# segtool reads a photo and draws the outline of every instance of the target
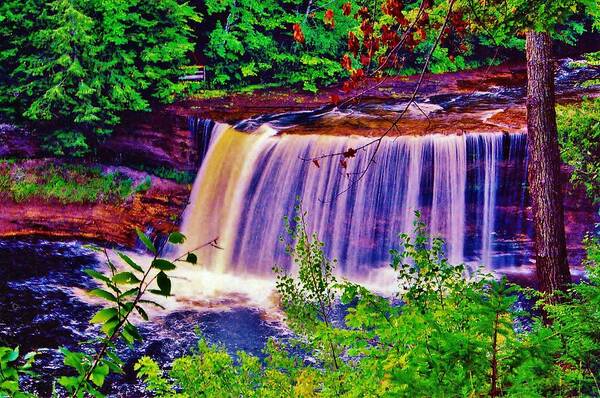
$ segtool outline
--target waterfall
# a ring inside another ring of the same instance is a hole
[[[411,232],[415,210],[420,209],[432,235],[445,239],[450,262],[484,263],[490,267],[516,264],[519,244],[503,226],[497,230],[495,220],[514,216],[513,208],[522,206],[520,191],[524,183],[524,135],[482,134],[407,136],[383,139],[380,146],[371,145],[361,150],[343,166],[338,158],[323,158],[318,165],[301,159],[358,148],[373,139],[365,137],[279,134],[265,126],[250,134],[240,132],[226,125],[216,124],[212,132],[211,144],[194,184],[189,205],[185,212],[182,231],[188,238],[183,250],[191,250],[217,237],[224,250],[203,250],[197,253],[202,263],[220,272],[229,271],[239,274],[269,275],[274,265],[289,266],[289,259],[279,238],[285,234],[283,217],[293,215],[296,198],[300,198],[308,214],[307,227],[324,241],[327,255],[338,260],[338,271],[349,277],[359,277],[389,263],[389,249],[398,247],[398,233]],[[514,253],[496,264],[496,240],[511,243]],[[351,185],[347,176],[362,172],[373,154],[376,160],[358,183]],[[346,194],[337,194],[348,188]],[[517,176],[522,180],[512,181]]]
[[[198,164],[201,164],[205,157],[209,149],[214,129],[215,129],[215,122],[209,119],[205,119],[193,117],[188,117],[188,127],[192,134],[195,140],[198,153]]]

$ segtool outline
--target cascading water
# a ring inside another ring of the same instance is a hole
[[[191,250],[217,237],[224,250],[205,250],[198,253],[203,263],[220,272],[231,271],[240,274],[269,275],[274,265],[289,266],[289,260],[279,239],[284,233],[283,217],[292,216],[298,196],[308,214],[308,229],[319,233],[329,257],[339,260],[338,270],[345,276],[360,279],[389,262],[389,249],[398,246],[398,233],[411,231],[415,210],[420,210],[433,235],[445,238],[450,261],[486,264],[491,267],[513,266],[523,261],[519,240],[514,238],[514,231],[506,226],[523,224],[525,203],[522,194],[525,176],[525,134],[482,134],[407,136],[383,139],[376,155],[375,161],[362,180],[342,195],[337,195],[351,183],[345,173],[357,173],[364,169],[376,146],[368,146],[347,162],[347,169],[341,166],[339,159],[323,159],[318,166],[302,159],[359,147],[372,140],[367,137],[281,134],[265,126],[251,134],[239,132],[228,126],[217,124],[212,134],[212,143],[197,177],[181,230],[188,238],[184,250]],[[496,219],[509,220],[498,227]]]
[[[209,119],[205,119],[190,117],[188,120],[189,129],[192,133],[193,137],[195,138],[197,151],[198,151],[198,161],[200,165],[203,160],[209,149],[215,127],[215,122]]]

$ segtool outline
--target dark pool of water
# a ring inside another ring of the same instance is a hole
[[[97,336],[97,329],[90,326],[88,321],[98,308],[82,299],[76,289],[89,289],[95,286],[94,282],[82,271],[87,268],[96,268],[100,266],[94,253],[84,248],[80,242],[52,242],[41,240],[0,240],[0,345],[19,346],[22,352],[40,351],[35,369],[42,375],[39,379],[25,381],[27,388],[41,397],[50,397],[51,379],[55,376],[66,374],[58,348],[64,346],[70,349],[77,349],[77,343]],[[143,388],[135,378],[132,366],[138,358],[144,355],[150,356],[165,364],[193,349],[199,338],[196,329],[210,342],[223,344],[231,353],[242,350],[260,355],[268,337],[282,334],[280,325],[269,323],[263,320],[259,311],[251,308],[242,308],[227,311],[215,312],[179,311],[167,313],[139,326],[145,341],[131,350],[123,347],[123,356],[125,360],[125,375],[112,377],[108,382],[105,392],[114,397],[144,397]]]

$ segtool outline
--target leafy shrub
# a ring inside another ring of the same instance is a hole
[[[586,99],[579,105],[557,105],[557,120],[562,157],[564,161],[573,167],[572,181],[585,187],[588,194],[595,202],[600,202],[600,98]]]
[[[288,322],[296,336],[291,345],[271,339],[265,351],[266,359],[262,362],[256,357],[239,351],[236,360],[221,347],[209,345],[202,339],[194,352],[175,361],[167,379],[152,359],[144,358],[136,366],[138,374],[157,397],[199,396],[214,397],[340,397],[424,397],[469,396],[543,397],[592,396],[600,392],[594,377],[598,370],[600,280],[596,268],[590,268],[590,280],[572,288],[567,302],[545,306],[554,323],[548,326],[531,314],[518,310],[519,288],[476,271],[468,275],[464,267],[449,264],[443,254],[441,240],[432,240],[425,235],[423,225],[417,221],[413,239],[403,233],[399,250],[392,251],[392,266],[398,277],[398,295],[389,299],[376,295],[360,285],[349,282],[337,282],[333,275],[333,263],[326,259],[319,239],[305,231],[304,214],[300,213],[287,227],[295,244],[288,249],[298,268],[298,277],[287,275],[280,269],[277,286]],[[344,323],[333,322],[331,310],[335,306],[346,310]],[[598,242],[594,241],[595,249],[590,252],[590,258],[598,258]]]

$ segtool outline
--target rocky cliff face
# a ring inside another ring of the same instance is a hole
[[[195,172],[198,166],[198,147],[193,132],[188,129],[188,116],[179,114],[172,108],[161,108],[152,112],[144,113],[133,113],[124,116],[121,124],[106,141],[99,144],[97,151],[100,160],[106,163],[132,165],[144,165],[148,167],[157,167],[161,166],[182,171]]]
[[[179,219],[187,203],[190,190],[189,185],[182,185],[158,178],[152,178],[152,187],[144,193],[138,193],[124,202],[116,204],[101,203],[89,204],[63,204],[59,202],[34,199],[19,203],[5,196],[0,196],[0,238],[28,236],[37,236],[53,238],[83,239],[129,246],[133,246],[136,240],[135,228],[166,234],[177,228]]]

